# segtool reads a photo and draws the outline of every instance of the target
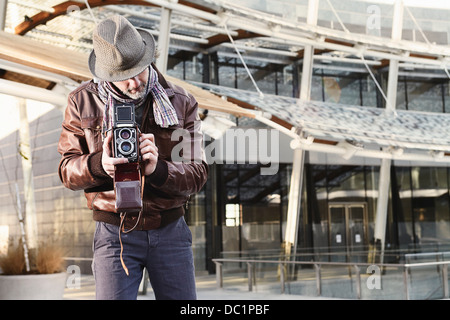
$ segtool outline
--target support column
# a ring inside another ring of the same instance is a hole
[[[298,227],[300,215],[300,208],[303,179],[304,161],[304,156],[305,150],[297,148],[294,150],[293,165],[290,183],[290,187],[288,199],[287,219],[285,237],[285,253],[288,257],[291,253],[291,251],[295,254],[297,249]]]
[[[159,52],[159,56],[156,61],[156,65],[160,72],[164,74],[167,72],[167,68],[169,51],[170,36],[171,22],[172,10],[167,8],[161,7],[161,16],[159,32],[157,47]]]
[[[25,229],[27,237],[27,244],[30,249],[37,248],[38,228],[35,201],[35,195],[32,166],[32,157],[30,136],[29,123],[27,113],[26,99],[18,98],[17,99],[20,117],[20,125],[19,132],[20,140],[19,151],[21,156],[21,160],[23,177],[23,185],[25,208]]]
[[[386,110],[390,113],[394,113],[396,105],[397,89],[398,82],[399,60],[395,60],[391,59],[389,66],[388,81]],[[397,0],[394,7],[393,20],[392,31],[391,36],[392,40],[397,41],[401,40],[402,35],[403,21],[403,13],[404,11],[403,0]]]
[[[378,249],[381,251],[380,262],[383,262],[384,251],[385,247],[385,241],[388,206],[390,179],[391,159],[382,159],[380,169],[380,173],[378,194],[377,209],[375,221],[374,239],[375,243],[375,253]],[[390,60],[388,79],[387,90],[386,116],[395,116],[399,65],[399,60]],[[402,0],[397,0],[394,7],[392,31],[391,37],[395,41],[401,40],[402,35],[403,17],[404,8]]]
[[[0,31],[4,31],[6,18],[7,6],[7,0],[3,0],[5,1],[0,1]]]
[[[288,206],[285,239],[285,254],[290,255],[292,251],[295,255],[297,248],[298,236],[298,228],[300,216],[300,210],[302,190],[305,152],[303,149],[295,149],[294,151],[293,164],[288,201]],[[307,45],[304,49],[300,94],[300,100],[310,100],[311,83],[312,79],[313,59],[314,47]],[[313,25],[317,25],[318,10],[319,0],[309,0],[308,5],[308,10],[307,23]]]
[[[387,220],[388,205],[389,193],[390,179],[390,175],[391,159],[382,159],[380,168],[379,181],[378,193],[377,208],[375,220],[374,238],[375,240],[375,250],[380,249],[381,251],[380,263],[382,263],[385,245],[386,224]]]

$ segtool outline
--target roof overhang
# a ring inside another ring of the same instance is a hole
[[[88,5],[95,12],[99,13],[99,7],[104,7],[101,11],[111,11],[144,19],[149,21],[159,18],[154,15],[147,15],[141,8],[167,8],[183,17],[174,23],[180,27],[173,26],[171,37],[198,44],[197,49],[212,50],[219,45],[228,46],[229,39],[225,27],[229,30],[235,40],[254,39],[254,44],[239,43],[240,47],[250,51],[277,52],[276,56],[287,56],[294,60],[302,59],[304,46],[312,45],[317,51],[316,58],[319,59],[321,53],[334,52],[348,56],[346,57],[330,56],[346,63],[359,63],[362,56],[371,59],[383,66],[388,65],[390,60],[397,60],[421,66],[426,66],[444,70],[450,68],[450,48],[445,45],[438,45],[432,42],[424,42],[405,40],[394,40],[390,38],[314,25],[299,21],[291,21],[278,15],[250,9],[235,1],[213,0],[196,1],[182,0],[176,1],[166,0],[91,0]],[[23,21],[14,27],[14,32],[22,35],[51,23],[53,19],[69,15],[71,7],[76,6],[80,12],[87,8],[86,1],[62,1],[44,10],[27,16]],[[65,39],[66,34],[62,31],[48,27],[48,31]],[[195,36],[185,34],[185,28],[202,34]],[[85,29],[86,34],[91,34],[94,23],[90,23]],[[64,20],[57,23],[61,28],[73,20]],[[76,41],[69,41],[71,45],[82,45]],[[134,9],[124,8],[123,5],[131,5]],[[159,34],[156,28],[149,31]],[[263,40],[264,45],[256,43]],[[325,54],[326,60],[331,57]],[[202,33],[207,29],[209,33]],[[62,44],[69,45],[62,40]],[[188,18],[189,22],[183,20]]]
[[[255,92],[246,91],[199,83],[193,84],[165,75],[169,80],[184,87],[194,95],[202,109],[218,111],[239,117],[243,116],[256,119],[290,136],[293,140],[291,144],[292,148],[301,148],[306,150],[340,154],[345,158],[357,156],[382,159],[387,158],[412,161],[450,162],[450,114],[403,111],[399,110],[392,114],[386,114],[384,109],[366,107],[348,106],[316,102],[308,102],[293,98],[269,95],[262,96]],[[87,66],[87,55],[67,49],[56,47],[49,48],[49,45],[24,37],[0,31],[0,59],[13,63],[17,71],[17,65],[44,72],[43,78],[53,74],[72,84],[91,79],[91,75]],[[66,95],[49,90],[4,80],[1,93],[17,95],[47,102],[55,101],[60,104],[67,99]],[[56,96],[53,101],[49,92]]]
[[[337,104],[313,101],[305,101],[298,99],[274,95],[270,95],[201,83],[196,83],[197,86],[207,89],[221,97],[231,99],[234,103],[260,110],[254,118],[285,133],[293,139],[291,147],[314,151],[340,154],[347,159],[353,156],[357,156],[382,159],[387,158],[399,160],[413,161],[450,162],[450,114],[399,110],[390,113],[385,109]]]
[[[61,82],[73,85],[79,82],[90,80],[92,76],[88,68],[88,55],[80,52],[76,52],[68,49],[52,46],[33,40],[29,38],[0,31],[0,59],[11,63],[7,65],[3,64],[2,68],[9,68],[20,72],[22,67],[23,72],[29,72],[35,69],[34,76],[39,76],[37,71],[42,71],[42,78],[49,78],[51,74],[58,75]],[[170,76],[164,75],[168,80],[174,83],[182,86],[193,94],[197,100],[200,108],[212,110],[230,114],[238,117],[242,116],[254,118],[254,113],[225,100],[207,91],[188,83]],[[37,100],[59,104],[63,101],[67,101],[67,97],[64,94],[15,82],[2,79],[2,85],[0,88],[0,93],[9,94],[24,97],[28,97]],[[49,97],[53,94],[54,98]]]

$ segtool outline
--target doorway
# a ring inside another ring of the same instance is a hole
[[[343,203],[329,203],[329,243],[331,255],[329,261],[352,262],[360,262],[364,261],[366,256],[363,252],[367,247],[368,242],[367,235],[368,222],[367,221],[367,204],[363,202],[347,202]]]

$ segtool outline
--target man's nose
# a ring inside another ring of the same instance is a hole
[[[129,79],[129,87],[134,88],[136,88],[140,86],[140,82],[138,78],[139,77],[134,77]]]

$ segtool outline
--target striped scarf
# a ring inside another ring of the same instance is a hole
[[[108,131],[112,129],[113,111],[113,105],[115,101],[123,103],[132,104],[137,108],[144,104],[148,94],[151,93],[153,97],[153,110],[155,121],[160,127],[166,128],[170,126],[178,124],[178,120],[176,112],[167,95],[165,90],[158,81],[158,73],[149,65],[149,76],[143,97],[139,99],[133,99],[127,96],[119,90],[110,82],[104,81],[100,81],[98,85],[99,96],[105,105],[102,130],[104,137]]]

